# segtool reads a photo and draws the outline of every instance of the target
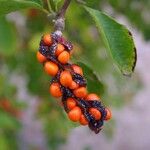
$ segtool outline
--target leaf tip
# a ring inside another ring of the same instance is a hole
[[[132,74],[133,73],[123,73],[124,76],[131,78]]]
[[[137,60],[137,56],[136,47],[134,47],[134,51],[135,55],[133,64],[132,71],[133,73],[136,65]]]

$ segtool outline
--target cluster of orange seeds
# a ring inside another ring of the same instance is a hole
[[[70,120],[74,122],[78,122],[82,125],[88,125],[90,129],[96,133],[100,133],[99,132],[102,128],[104,120],[109,120],[111,117],[111,111],[107,108],[106,108],[101,104],[100,97],[94,93],[88,93],[87,90],[86,85],[86,81],[83,75],[83,71],[81,67],[75,64],[73,64],[69,63],[72,48],[73,48],[72,44],[64,39],[61,35],[59,35],[55,32],[53,33],[44,35],[41,40],[39,50],[37,53],[37,58],[39,62],[43,64],[45,72],[49,75],[53,77],[51,81],[49,91],[51,95],[57,98],[62,97],[62,103],[65,110]]]

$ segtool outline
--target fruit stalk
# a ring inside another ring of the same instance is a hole
[[[71,2],[71,0],[65,0],[64,4],[63,5],[59,11],[58,12],[56,16],[56,18],[54,22],[55,22],[55,23],[54,27],[57,32],[60,31],[58,32],[62,32],[64,30],[65,26],[65,14],[67,10],[67,9],[69,6]]]

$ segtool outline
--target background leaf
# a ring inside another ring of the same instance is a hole
[[[0,149],[3,150],[9,150],[7,139],[5,138],[3,134],[0,134]]]
[[[8,131],[8,129],[12,130],[19,129],[20,125],[21,124],[17,121],[19,120],[15,120],[17,119],[13,117],[6,113],[2,112],[0,112],[0,119],[1,125],[0,123],[0,128],[6,128]]]
[[[87,87],[89,92],[93,93],[97,93],[98,95],[102,95],[104,92],[104,86],[97,76],[90,67],[85,64],[81,62],[77,62],[77,64],[81,66],[81,68],[83,68],[85,79],[86,77],[87,83]]]
[[[122,25],[118,23],[110,17],[103,13],[97,10],[92,9],[88,7],[84,7],[89,13],[93,18],[96,23],[97,26],[103,37],[105,42],[108,47],[113,58],[119,68],[124,75],[131,75],[132,71],[133,72],[136,62],[136,51],[132,37],[131,33]]]
[[[58,3],[59,3],[63,0],[53,0],[54,3],[57,8]]]
[[[42,5],[42,1],[40,0],[0,0],[0,15],[2,15],[15,11],[22,9],[28,8],[32,8],[43,9]]]
[[[3,55],[7,56],[13,54],[15,51],[17,46],[16,39],[17,41],[15,31],[13,27],[11,25],[4,17],[0,17],[0,54]]]
[[[43,6],[43,0],[27,0],[29,1],[37,3],[42,6]]]
[[[49,0],[50,2],[50,4],[52,8],[54,11],[58,11],[58,6],[61,1],[62,3],[62,0]]]

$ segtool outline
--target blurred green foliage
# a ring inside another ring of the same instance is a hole
[[[15,28],[12,24],[12,23],[7,21],[4,17],[0,17],[0,42],[1,47],[0,48],[0,53],[6,56],[9,55],[13,55],[16,49],[17,46],[16,39],[17,41]],[[9,44],[8,46],[8,42],[9,40]]]
[[[23,109],[14,104],[19,102],[17,95],[17,90],[16,85],[11,83],[11,78],[13,73],[26,77],[27,87],[27,91],[31,94],[39,97],[41,101],[37,101],[38,104],[36,117],[43,122],[44,131],[49,147],[55,150],[64,142],[68,134],[68,131],[73,127],[78,126],[78,124],[69,121],[59,103],[49,95],[49,83],[50,79],[44,72],[42,66],[36,61],[36,53],[38,49],[38,45],[40,38],[44,33],[53,31],[53,25],[43,13],[34,9],[31,9],[17,12],[22,18],[14,17],[14,19],[10,19],[9,15],[0,18],[0,93],[0,101],[4,98],[9,100],[15,108]],[[116,67],[112,65],[112,60],[107,55],[103,43],[100,38],[91,18],[87,14],[83,8],[78,5],[73,1],[67,12],[66,21],[66,29],[64,34],[74,45],[74,54],[72,60],[74,62],[83,62],[93,69],[97,77],[101,82],[104,92],[99,91],[104,104],[113,107],[120,108],[131,102],[133,96],[141,86],[139,75],[135,73],[131,79],[122,76],[119,71],[115,69]],[[150,21],[148,20],[147,13],[150,8],[150,2],[147,0],[111,0],[107,1],[101,0],[86,0],[88,6],[99,9],[103,9],[111,6],[114,12],[113,15],[120,14],[126,16],[128,20],[132,23],[134,27],[140,30],[144,34],[145,39],[149,40],[150,30]],[[0,108],[0,150],[7,150],[9,149],[14,150],[18,149],[17,136],[16,136],[21,128],[20,119],[8,112]],[[107,136],[113,133],[113,124],[106,129]],[[94,85],[89,85],[89,89],[98,90],[96,84]],[[25,23],[22,27],[18,22],[23,18]],[[83,66],[83,69],[86,73],[87,68]],[[57,6],[59,7],[61,3]]]
[[[23,104],[23,103],[18,102],[15,95],[16,93],[16,89],[15,85],[10,84],[10,80],[9,79],[8,74],[1,72],[0,75],[0,150],[9,150],[10,148],[10,147],[15,150],[16,149],[18,148],[17,143],[17,134],[16,134],[19,130],[21,126],[19,118],[20,114],[21,116],[21,111]],[[1,71],[3,71],[2,69],[1,67]]]

